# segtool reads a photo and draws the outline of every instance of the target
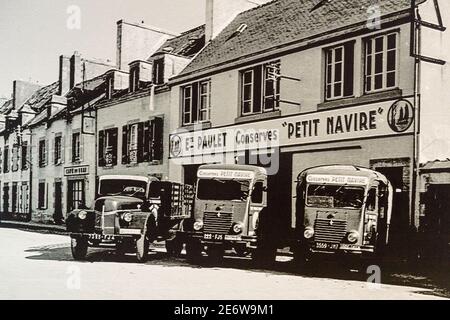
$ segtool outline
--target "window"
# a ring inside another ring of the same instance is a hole
[[[3,212],[4,214],[8,214],[9,212],[9,183],[4,183],[3,190]]]
[[[398,38],[397,33],[390,33],[390,34],[378,36],[366,40],[365,45],[365,92],[368,93],[380,91],[397,87],[398,53]]]
[[[28,145],[27,141],[24,141],[22,146],[21,149],[21,169],[23,170],[27,170],[28,168],[28,160],[29,162],[28,155]]]
[[[198,82],[182,88],[182,100],[183,108],[182,106],[183,116],[183,125],[190,125],[205,122],[210,120],[211,98],[211,84],[209,80],[205,81]]]
[[[112,98],[114,90],[114,76],[111,76],[106,79],[106,97],[108,100]]]
[[[123,127],[122,144],[122,164],[134,164],[138,163],[141,157],[137,154],[141,152],[139,150],[142,148],[143,140],[143,123],[139,123],[130,125]]]
[[[38,185],[38,209],[46,209],[47,207],[47,186],[45,181],[40,181]]]
[[[11,212],[13,213],[17,213],[18,203],[18,184],[17,182],[13,182],[12,185],[12,193],[11,200],[12,208]]]
[[[354,42],[350,42],[343,45],[326,50],[326,69],[325,80],[326,78],[325,94],[326,100],[348,97],[353,95],[354,79]]]
[[[47,164],[47,150],[46,141],[44,140],[40,140],[39,143],[39,167],[45,167]]]
[[[99,132],[98,154],[99,162],[99,166],[104,167],[109,167],[117,165],[117,155],[118,133],[118,128],[113,128],[105,130]]]
[[[9,148],[10,147],[6,146],[4,148],[4,154],[3,165],[3,169],[4,173],[8,173],[9,171]]]
[[[152,77],[154,85],[155,84],[163,84],[164,82],[164,59],[158,59],[153,62],[153,73]]]
[[[56,136],[54,142],[54,164],[57,165],[61,164],[62,162],[62,136]]]
[[[163,118],[157,117],[149,121],[128,125],[123,127],[122,136],[122,164],[133,164],[145,162],[162,161],[163,159],[163,129],[164,124]]]
[[[72,138],[72,162],[76,162],[81,161],[81,133],[79,132],[75,132],[77,133],[73,133]]]
[[[367,210],[370,211],[375,211],[376,207],[376,201],[377,195],[376,191],[378,191],[374,188],[371,188],[369,192],[367,198]]]
[[[254,187],[251,198],[253,204],[259,204],[263,203],[263,199],[264,187],[263,182],[257,182]]]
[[[86,207],[85,206],[85,184],[84,180],[69,180],[68,183],[68,210],[71,211],[75,209],[82,208]]]
[[[134,92],[138,90],[139,88],[139,83],[140,73],[139,66],[134,66],[136,67],[132,67],[130,71],[130,83],[129,88],[130,86],[130,92]]]
[[[15,172],[19,170],[19,146],[14,146],[12,149],[12,171]]]
[[[241,72],[241,112],[243,116],[248,115],[274,111],[279,108],[280,96],[280,61],[275,61],[269,63],[251,68]]]

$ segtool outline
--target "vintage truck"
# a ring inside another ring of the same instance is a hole
[[[325,253],[357,254],[361,256],[369,257],[384,251],[389,242],[389,232],[392,213],[393,191],[392,185],[386,177],[380,173],[366,168],[348,165],[334,165],[330,166],[321,166],[308,169],[299,174],[297,185],[296,223],[297,221],[296,233],[299,244],[293,249],[296,262],[305,263],[315,255]]]
[[[203,165],[198,170],[194,214],[192,219],[193,223],[190,229],[185,231],[187,237],[186,244],[186,255],[192,261],[198,261],[204,251],[212,258],[222,258],[226,249],[232,249],[240,255],[252,254],[252,258],[259,262],[274,260],[276,252],[276,245],[273,232],[276,226],[273,222],[267,209],[267,174],[265,169],[260,167],[244,165]]]
[[[85,260],[89,246],[98,247],[115,245],[118,253],[136,252],[137,261],[142,262],[147,260],[150,243],[165,240],[168,253],[177,254],[181,252],[184,243],[177,236],[177,232],[182,230],[185,219],[190,219],[193,206],[194,191],[192,186],[168,181],[161,181],[153,177],[129,176],[103,176],[99,178],[98,190],[93,209],[84,209],[80,208],[70,212],[66,221],[67,230],[70,234],[72,254],[75,260]]]

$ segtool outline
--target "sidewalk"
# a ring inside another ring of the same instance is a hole
[[[46,231],[62,233],[66,233],[66,226],[64,225],[60,225],[48,224],[32,222],[25,222],[17,221],[4,220],[0,221],[0,228],[8,228],[25,229],[29,230]]]

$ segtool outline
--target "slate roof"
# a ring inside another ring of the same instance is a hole
[[[185,75],[207,69],[228,62],[234,61],[260,53],[310,39],[338,29],[356,24],[365,23],[370,15],[367,9],[374,4],[378,5],[382,17],[391,14],[408,10],[411,5],[411,0],[327,0],[321,6],[317,6],[320,0],[275,0],[240,14],[215,38],[195,58],[183,71],[179,76]],[[243,23],[248,26],[240,35],[236,31]],[[427,0],[416,0],[418,4],[422,3]],[[311,11],[316,5],[317,9]]]
[[[36,91],[19,109],[20,110],[24,108],[28,107],[34,111],[39,112],[43,109],[46,103],[50,100],[52,96],[58,93],[59,89],[59,81],[57,81]]]
[[[153,56],[163,53],[168,53],[181,56],[188,57],[192,57],[205,46],[205,24],[197,27],[190,30],[184,32],[180,35],[176,37],[172,38],[168,40],[157,50]],[[163,50],[171,48],[170,51]]]

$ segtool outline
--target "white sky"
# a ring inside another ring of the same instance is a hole
[[[10,97],[12,90],[12,81],[18,79],[36,82],[46,85],[58,80],[58,57],[62,54],[71,54],[75,51],[79,51],[82,55],[89,58],[109,59],[115,63],[116,33],[116,22],[121,19],[128,21],[140,21],[144,20],[146,24],[177,32],[181,32],[204,23],[205,9],[205,0],[0,0],[0,96]],[[67,26],[68,15],[67,10],[72,4],[79,7],[81,11],[81,28],[77,30],[70,30]]]

